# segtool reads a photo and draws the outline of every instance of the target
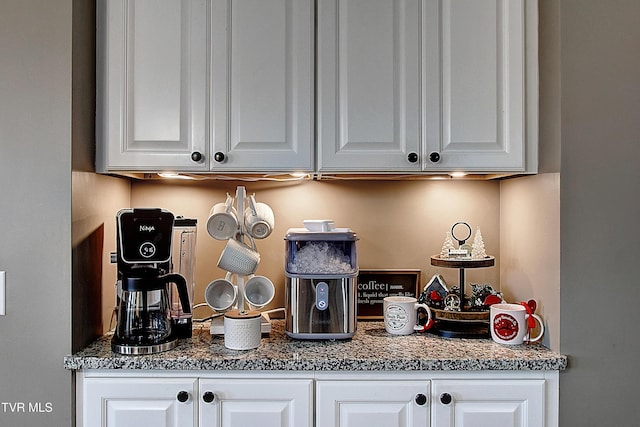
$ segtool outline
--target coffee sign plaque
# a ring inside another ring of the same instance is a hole
[[[360,320],[383,320],[383,298],[390,296],[404,296],[417,297],[419,293],[420,275],[420,270],[416,269],[400,270],[393,270],[384,269],[380,270],[360,270],[357,280],[357,318]]]

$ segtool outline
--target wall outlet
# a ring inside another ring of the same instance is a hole
[[[5,315],[5,271],[0,271],[0,315],[3,316]]]

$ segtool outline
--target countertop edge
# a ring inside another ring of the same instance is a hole
[[[307,366],[301,366],[281,363],[265,365],[261,362],[254,365],[243,363],[192,363],[182,364],[178,363],[167,366],[166,364],[122,363],[107,362],[102,359],[92,361],[85,358],[79,360],[70,356],[64,360],[64,369],[73,371],[86,370],[106,370],[175,371],[281,371],[308,372],[334,372],[339,371],[362,372],[424,371],[561,371],[567,369],[567,361],[563,359],[532,363],[518,361],[512,362],[504,362],[488,361],[476,363],[468,363],[456,361],[449,364],[438,361],[431,363],[421,363],[410,364],[400,363],[393,366],[379,366],[375,364],[362,365],[357,363],[347,364],[343,361],[323,364],[311,363]]]
[[[64,357],[63,367],[68,370],[215,371],[253,371],[320,372],[338,371],[342,372],[403,371],[562,371],[568,367],[568,357],[548,349],[539,344],[515,346],[505,346],[494,343],[489,339],[449,339],[428,335],[392,336],[384,333],[384,326],[374,322],[359,323],[357,333],[351,341],[304,341],[292,340],[283,333],[283,321],[273,321],[272,333],[261,341],[261,346],[257,350],[238,351],[225,349],[223,337],[212,337],[206,325],[196,327],[192,338],[181,340],[175,349],[153,355],[139,356],[118,355],[110,350],[110,334],[101,337],[81,351]]]

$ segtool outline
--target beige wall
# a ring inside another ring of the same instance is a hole
[[[467,221],[474,229],[480,226],[488,254],[496,255],[496,268],[467,270],[467,283],[488,283],[501,290],[508,301],[536,299],[547,329],[543,343],[552,349],[559,350],[560,310],[559,174],[553,173],[496,181],[309,181],[290,183],[207,181],[203,182],[133,181],[74,171],[73,211],[74,247],[99,227],[104,229],[101,291],[103,328],[108,330],[115,297],[114,286],[117,267],[109,262],[109,253],[115,251],[115,215],[119,209],[127,207],[162,207],[176,214],[198,219],[198,229],[195,303],[204,303],[204,289],[210,281],[224,274],[215,265],[225,243],[212,239],[205,229],[210,206],[224,199],[226,193],[234,194],[238,185],[245,186],[249,194],[255,193],[258,200],[269,204],[276,214],[276,228],[269,238],[257,241],[262,260],[257,273],[270,277],[276,285],[276,298],[269,308],[283,307],[284,302],[284,236],[289,228],[300,227],[303,219],[334,219],[337,225],[352,228],[359,235],[358,252],[360,268],[421,269],[422,285],[435,273],[441,273],[450,286],[458,283],[458,271],[432,267],[428,261],[431,254],[439,253],[446,231],[457,221]],[[212,312],[205,306],[194,313],[199,318],[209,316]]]
[[[302,226],[302,219],[334,219],[338,227],[349,227],[358,234],[358,256],[360,269],[385,268],[398,269],[413,268],[422,270],[422,284],[436,272],[441,273],[449,285],[458,283],[457,270],[437,269],[429,264],[429,257],[440,251],[446,233],[456,221],[467,221],[474,229],[480,226],[488,254],[499,253],[500,185],[498,181],[307,181],[294,184],[208,181],[204,183],[168,184],[155,181],[134,181],[132,186],[131,206],[136,207],[163,207],[178,215],[198,218],[196,302],[204,302],[204,290],[208,282],[223,275],[216,264],[224,243],[211,238],[206,231],[206,221],[211,205],[224,200],[226,192],[235,194],[236,185],[244,185],[250,195],[255,192],[257,200],[269,204],[275,212],[277,226],[269,238],[257,241],[262,260],[257,273],[270,277],[276,285],[276,297],[270,308],[282,307],[284,303],[284,236],[289,228]],[[488,283],[499,289],[499,259],[496,267],[467,272],[468,282]],[[115,239],[106,237],[105,251],[115,249]],[[197,318],[210,314],[208,307],[195,312]]]
[[[543,343],[554,350],[559,350],[560,346],[560,220],[560,177],[557,172],[501,181],[500,189],[500,272],[501,286],[507,301],[526,301],[533,298],[539,303],[537,313],[543,317],[546,327]]]
[[[75,351],[80,347],[87,345],[89,340],[95,339],[96,335],[110,329],[111,316],[115,302],[115,291],[116,273],[115,264],[110,264],[110,252],[115,251],[115,215],[118,210],[130,206],[130,184],[128,179],[115,178],[88,172],[73,171],[72,176],[72,249],[74,258],[73,305],[74,343]]]

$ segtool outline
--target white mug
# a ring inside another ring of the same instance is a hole
[[[251,275],[244,286],[244,296],[246,301],[252,306],[256,308],[261,308],[269,304],[273,299],[275,295],[275,287],[271,280],[264,276],[257,276]]]
[[[388,333],[396,335],[408,335],[416,331],[423,331],[429,328],[432,324],[432,312],[426,304],[418,303],[416,298],[405,296],[390,296],[383,299],[383,307],[385,328]],[[427,314],[428,318],[426,325],[424,326],[418,324],[418,313],[419,309],[424,309]]]
[[[224,279],[220,278],[213,281],[208,284],[205,290],[205,301],[211,308],[217,312],[223,312],[232,307],[236,300],[237,296],[237,287],[230,281],[231,277],[231,273],[227,273]]]
[[[210,212],[207,222],[207,231],[215,240],[226,240],[232,237],[236,234],[238,227],[238,220],[236,211],[233,205],[234,199],[228,195],[226,201],[223,203],[218,203],[213,206]]]
[[[253,237],[257,239],[263,239],[269,236],[273,230],[275,223],[274,214],[271,208],[266,203],[256,203],[254,196],[250,196],[248,200],[250,206],[246,208],[244,214],[244,221],[247,232]]]
[[[499,303],[490,306],[490,330],[492,338],[495,342],[502,344],[515,345],[521,344],[526,341],[531,342],[535,342],[541,339],[544,333],[544,324],[541,318],[535,314],[528,314],[526,308],[520,304]],[[534,319],[539,325],[539,334],[535,337],[529,337],[529,319]]]
[[[248,276],[254,274],[260,261],[260,254],[255,250],[255,245],[251,239],[252,247],[250,247],[239,241],[234,238],[230,238],[227,242],[226,246],[221,253],[217,265],[221,269],[243,276]]]

